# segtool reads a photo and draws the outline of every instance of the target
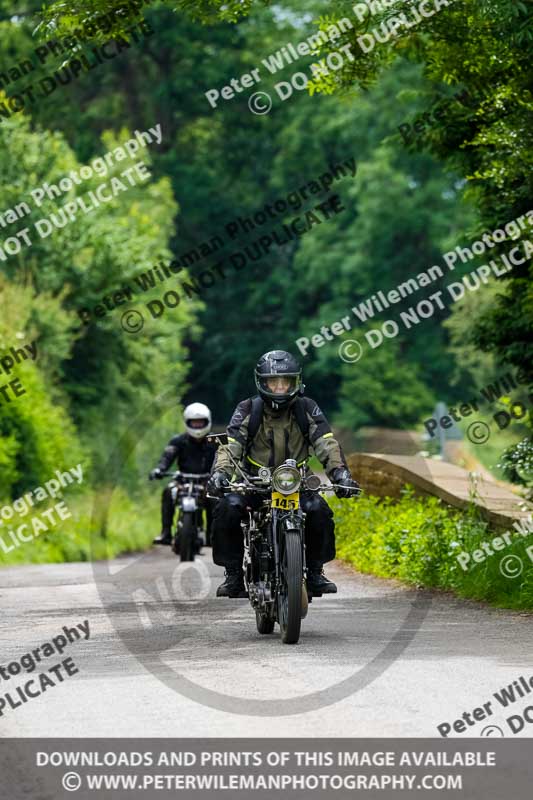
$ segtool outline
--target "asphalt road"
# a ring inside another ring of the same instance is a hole
[[[254,615],[247,601],[214,598],[223,570],[213,565],[207,548],[194,569],[181,567],[167,548],[154,548],[147,553],[97,564],[36,565],[4,569],[0,573],[0,666],[8,664],[62,633],[62,628],[89,620],[90,638],[69,643],[61,657],[50,655],[38,667],[42,671],[71,656],[79,672],[15,709],[4,707],[0,722],[0,736],[157,736],[166,737],[253,736],[425,737],[438,735],[436,727],[492,700],[493,715],[470,726],[462,736],[479,736],[488,725],[497,725],[511,737],[505,718],[533,703],[533,692],[504,710],[492,695],[520,676],[533,676],[533,616],[501,611],[440,594],[422,592],[360,574],[335,561],[326,571],[338,584],[339,594],[314,600],[303,623],[300,644],[293,646],[282,645],[278,633],[261,637],[256,631]],[[0,681],[1,694],[24,683],[38,672]],[[520,735],[533,736],[533,724],[527,724]]]

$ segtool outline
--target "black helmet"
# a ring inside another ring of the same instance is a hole
[[[298,394],[303,394],[304,387],[302,383],[302,369],[296,358],[286,351],[275,350],[268,352],[261,356],[254,370],[256,387],[260,395],[267,404],[276,409],[286,405]],[[280,386],[281,391],[275,392],[272,387],[273,378],[285,378],[287,386]]]

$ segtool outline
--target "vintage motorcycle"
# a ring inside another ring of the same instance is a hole
[[[202,512],[205,507],[206,483],[209,477],[209,473],[204,474],[186,473],[178,471],[162,473],[161,477],[172,477],[171,491],[174,505],[178,511],[178,516],[175,535],[173,539],[172,550],[184,561],[193,561],[196,553],[200,550],[202,539],[199,533],[203,533],[202,526]]]
[[[324,484],[316,474],[306,475],[305,467],[298,468],[295,460],[289,459],[273,470],[265,467],[259,468],[257,477],[248,476],[234,463],[243,480],[231,482],[225,491],[245,495],[252,492],[262,498],[258,510],[247,508],[247,516],[241,524],[244,538],[244,553],[243,564],[244,580],[250,602],[256,613],[257,630],[261,634],[269,634],[274,631],[275,623],[279,623],[282,643],[295,644],[299,641],[302,619],[306,617],[312,597],[308,593],[306,585],[307,568],[304,530],[305,514],[300,507],[300,491],[317,492],[334,491],[338,486],[331,484]],[[353,489],[354,497],[360,493],[360,489]]]

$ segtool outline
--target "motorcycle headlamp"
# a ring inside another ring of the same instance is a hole
[[[298,491],[301,483],[301,478],[299,470],[295,467],[284,465],[282,465],[275,470],[272,476],[272,484],[275,491],[284,494],[291,494]]]

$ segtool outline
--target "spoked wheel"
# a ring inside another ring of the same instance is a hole
[[[179,541],[179,548],[181,556],[181,561],[194,561],[195,549],[196,549],[197,529],[194,518],[193,513],[184,513],[181,521]]]
[[[275,621],[270,615],[262,613],[256,609],[256,621],[257,629],[260,634],[270,634],[274,632]]]
[[[282,643],[293,644],[298,642],[300,633],[302,613],[302,588],[303,576],[301,539],[298,533],[294,531],[285,532],[284,541],[284,549],[281,564],[281,585],[278,597],[278,616],[281,632]]]

